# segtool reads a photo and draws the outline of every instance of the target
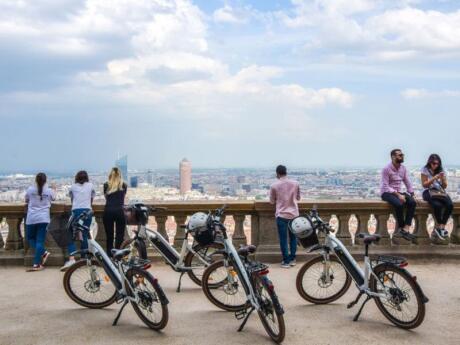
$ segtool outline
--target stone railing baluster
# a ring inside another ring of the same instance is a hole
[[[24,242],[20,230],[22,220],[22,216],[11,216],[6,219],[7,224],[9,229],[5,245],[5,250],[17,250],[25,248],[23,244]]]
[[[419,213],[415,216],[416,220],[416,224],[415,228],[414,233],[417,237],[417,241],[418,245],[420,245],[429,244],[430,242],[429,236],[427,230],[427,225],[428,213]]]
[[[460,244],[460,214],[455,214],[451,217],[453,217],[453,227],[451,235],[451,243],[454,244]]]
[[[169,238],[167,233],[166,228],[167,215],[155,215],[155,220],[157,224],[157,230],[169,243]]]
[[[389,216],[388,214],[377,214],[379,215],[375,215],[377,221],[376,234],[379,234],[381,237],[380,241],[376,244],[382,246],[391,244],[390,243],[390,239],[388,231],[387,223]]]
[[[232,237],[232,241],[237,245],[246,245],[247,241],[246,236],[244,232],[244,227],[245,215],[237,214],[238,215],[233,215],[233,218],[235,223],[235,227],[234,232]]]
[[[338,214],[337,216],[339,221],[339,225],[338,230],[336,234],[337,238],[338,238],[346,245],[350,245],[352,244],[352,240],[351,235],[349,229],[349,224],[350,214]]]
[[[182,243],[184,239],[185,230],[180,227],[181,225],[185,224],[187,217],[187,215],[181,214],[177,214],[179,215],[174,215],[174,217],[176,225],[176,229],[174,237],[174,247],[179,248],[182,246]]]

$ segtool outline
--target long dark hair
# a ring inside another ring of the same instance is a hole
[[[435,171],[434,172],[433,170],[434,174],[438,174],[443,171],[442,161],[439,155],[437,154],[431,154],[429,157],[427,162],[425,166],[427,169],[431,170],[431,163],[438,160],[439,164]]]
[[[82,184],[86,183],[84,182],[89,182],[89,180],[88,173],[85,171],[84,170],[77,172],[77,174],[75,176],[75,183]]]
[[[43,195],[42,197],[43,191],[43,187],[45,184],[47,180],[47,177],[45,173],[38,173],[36,176],[35,181],[37,186],[39,197],[40,195],[40,200],[43,200]]]

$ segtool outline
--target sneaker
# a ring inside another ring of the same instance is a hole
[[[43,267],[46,263],[46,262],[51,254],[49,251],[45,251],[45,252],[42,256],[41,265],[43,265]]]
[[[73,265],[76,261],[73,259],[74,260],[69,260],[65,262],[64,266],[61,267],[60,271],[63,272],[67,271],[69,267]]]
[[[281,268],[290,268],[291,267],[289,263],[282,262],[281,264]]]
[[[447,231],[442,229],[434,228],[431,234],[431,239],[434,240],[445,240],[446,238],[446,236],[444,234],[444,230],[447,234]]]
[[[294,260],[296,259],[292,260],[289,264],[291,267],[296,266],[296,260]]]
[[[401,228],[399,228],[394,232],[393,237],[394,238],[398,239],[402,238],[408,241],[414,242],[415,244],[416,240],[416,236]]]
[[[440,232],[443,238],[446,239],[449,237],[449,232],[445,229],[440,229]]]
[[[40,271],[44,269],[44,266],[40,264],[35,264],[32,266],[33,267],[29,269],[25,272],[31,272]]]

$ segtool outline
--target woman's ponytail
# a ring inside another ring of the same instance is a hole
[[[38,192],[39,197],[40,195],[40,200],[43,200],[43,195],[42,197],[43,191],[43,187],[45,184],[47,179],[46,174],[42,173],[38,173],[36,176],[35,181],[37,186]]]

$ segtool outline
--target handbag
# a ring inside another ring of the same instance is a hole
[[[434,188],[430,188],[429,190],[429,194],[431,198],[438,199],[446,199],[448,198],[448,194],[447,193],[443,188],[439,189]]]

